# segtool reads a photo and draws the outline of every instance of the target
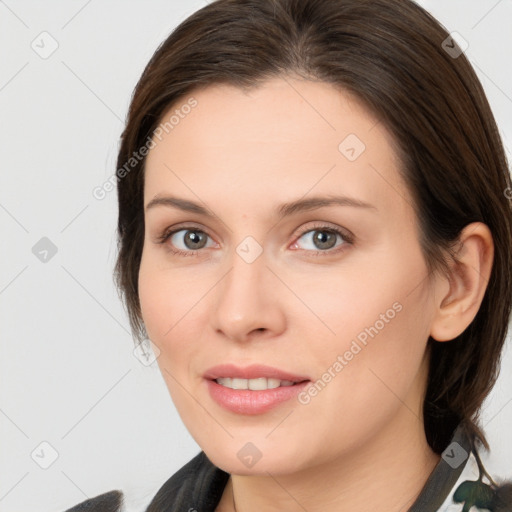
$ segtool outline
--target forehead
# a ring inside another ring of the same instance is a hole
[[[171,107],[162,118],[158,137],[152,137],[155,143],[146,160],[145,205],[157,194],[172,193],[194,200],[203,199],[207,202],[221,194],[234,209],[261,205],[263,201],[269,203],[293,200],[310,193],[343,193],[371,203],[405,208],[408,194],[398,172],[399,163],[394,150],[392,137],[376,118],[357,98],[326,83],[287,78],[272,79],[248,91],[229,85],[214,85],[194,91]],[[193,108],[184,107],[188,104],[196,104]]]

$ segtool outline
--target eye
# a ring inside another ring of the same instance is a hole
[[[347,245],[353,244],[353,238],[350,234],[345,232],[338,228],[322,224],[311,227],[311,226],[301,234],[297,241],[293,244],[292,248],[297,248],[299,239],[305,239],[305,251],[318,255],[324,254],[329,255],[333,254],[345,249]],[[338,240],[340,243],[336,244]]]
[[[182,228],[169,231],[165,231],[162,235],[158,237],[158,243],[165,244],[172,253],[187,256],[191,256],[197,254],[199,250],[208,247],[214,246],[215,244],[208,246],[206,244],[207,239],[210,238],[209,235],[200,229],[194,227]],[[166,244],[167,240],[170,243]]]
[[[311,226],[302,230],[298,239],[291,247],[293,249],[300,249],[305,251],[310,255],[319,256],[323,255],[328,256],[344,250],[353,243],[354,238],[352,234],[339,228],[323,224]],[[184,227],[183,226],[178,229],[170,230],[165,230],[161,235],[157,237],[157,243],[162,244],[172,253],[181,256],[194,256],[200,254],[201,250],[207,248],[216,246],[213,241],[208,246],[208,239],[211,238],[206,232],[201,229],[194,226]],[[300,247],[298,243],[302,239],[306,240],[305,248]]]

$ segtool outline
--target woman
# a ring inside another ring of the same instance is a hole
[[[227,512],[280,511],[385,511],[512,510],[512,484],[495,482],[481,463],[477,447],[490,448],[478,421],[479,410],[496,379],[511,308],[511,213],[507,190],[512,190],[502,143],[482,87],[459,46],[427,12],[408,0],[216,0],[184,21],[155,52],[135,89],[118,157],[119,247],[116,276],[137,340],[148,338],[159,351],[158,364],[180,416],[202,451],[165,483],[148,506],[147,512],[188,510]],[[117,490],[86,502],[70,510],[119,510],[123,495]]]

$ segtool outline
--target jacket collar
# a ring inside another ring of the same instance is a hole
[[[214,512],[221,498],[230,475],[213,464],[202,451],[192,459],[165,482],[154,497],[145,512],[175,512],[187,510],[198,510],[202,512]],[[430,475],[419,495],[407,512],[437,512],[452,490],[468,461],[473,446],[461,424],[455,430],[450,443],[443,453],[440,460]]]

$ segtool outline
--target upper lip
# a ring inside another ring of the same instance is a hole
[[[240,367],[233,364],[223,364],[209,368],[204,374],[204,378],[207,379],[214,380],[218,378],[224,378],[228,377],[235,378],[251,379],[264,377],[295,382],[301,382],[307,380],[311,380],[306,376],[301,376],[276,368],[264,365],[254,364],[244,367]]]

